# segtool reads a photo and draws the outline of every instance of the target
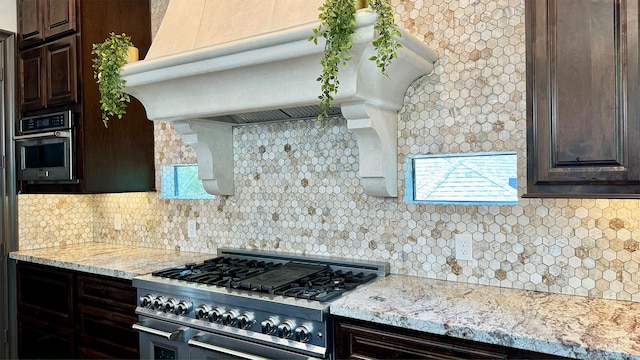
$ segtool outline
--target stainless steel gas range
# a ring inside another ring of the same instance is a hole
[[[139,301],[136,311],[139,321],[134,327],[140,333],[140,355],[143,359],[332,359],[332,324],[328,315],[331,301],[360,285],[389,274],[389,265],[385,263],[292,255],[279,253],[244,250],[221,249],[215,258],[199,263],[184,265],[133,278],[133,284],[137,289]]]

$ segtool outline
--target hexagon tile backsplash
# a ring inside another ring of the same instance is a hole
[[[399,198],[377,198],[364,195],[358,176],[358,150],[343,118],[247,126],[234,129],[235,196],[220,196],[213,200],[163,200],[158,193],[111,194],[85,196],[19,195],[20,245],[21,249],[94,241],[215,253],[218,247],[238,247],[388,261],[394,273],[498,286],[640,302],[640,246],[640,204],[639,200],[578,199],[520,199],[518,206],[413,205],[403,203],[405,154],[517,151],[519,194],[525,192],[526,172],[524,0],[392,0],[400,24],[441,54],[434,73],[415,82],[405,95],[405,106],[399,113],[398,160]],[[155,124],[156,165],[195,162],[194,154],[169,124]],[[456,261],[453,238],[458,233],[473,235],[473,261]],[[154,0],[154,27],[161,20],[166,0]],[[197,238],[188,239],[186,222],[190,219],[197,220]],[[122,214],[123,229],[117,232],[113,227],[114,214]]]

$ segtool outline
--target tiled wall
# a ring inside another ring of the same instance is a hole
[[[234,129],[236,195],[203,201],[163,200],[156,193],[90,196],[20,196],[21,247],[47,246],[62,242],[100,241],[214,253],[218,247],[243,247],[389,261],[392,272],[447,280],[623,300],[640,301],[640,250],[640,205],[638,200],[576,199],[520,199],[518,206],[407,205],[402,200],[404,189],[396,200],[364,196],[358,176],[358,150],[355,138],[348,130],[342,117],[325,120],[248,126]],[[406,154],[494,151],[517,151],[519,194],[525,193],[526,174],[524,0],[393,0],[400,24],[441,54],[434,73],[415,82],[407,92],[404,109],[399,112],[398,184],[404,184],[403,163]],[[194,162],[194,154],[169,124],[155,125],[156,165]],[[458,233],[472,234],[474,241],[474,261],[456,261],[452,238]],[[197,219],[198,238],[189,240],[186,235],[186,220]],[[153,0],[156,26],[167,1]],[[113,215],[123,214],[123,231],[113,231]],[[93,226],[91,235],[84,229]]]

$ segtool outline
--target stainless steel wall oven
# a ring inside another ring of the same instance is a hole
[[[76,183],[78,180],[76,174],[75,133],[73,125],[72,112],[69,110],[24,118],[19,121],[19,126],[16,130],[17,134],[15,138],[18,167],[18,180],[37,182]]]

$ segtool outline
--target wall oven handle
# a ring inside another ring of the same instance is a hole
[[[45,132],[30,134],[26,135],[14,136],[14,140],[20,140],[37,138],[48,137],[53,137],[66,138],[71,137],[71,132],[69,131],[53,131],[49,132]]]
[[[132,325],[133,329],[147,333],[165,338],[169,340],[175,340],[183,333],[185,329],[181,328],[171,332],[159,330],[154,328],[148,327],[137,323]]]
[[[261,357],[230,349],[225,348],[195,340],[192,338],[187,341],[189,346],[199,347],[216,352],[224,354],[233,356],[238,358],[250,360],[268,360],[268,358]]]

